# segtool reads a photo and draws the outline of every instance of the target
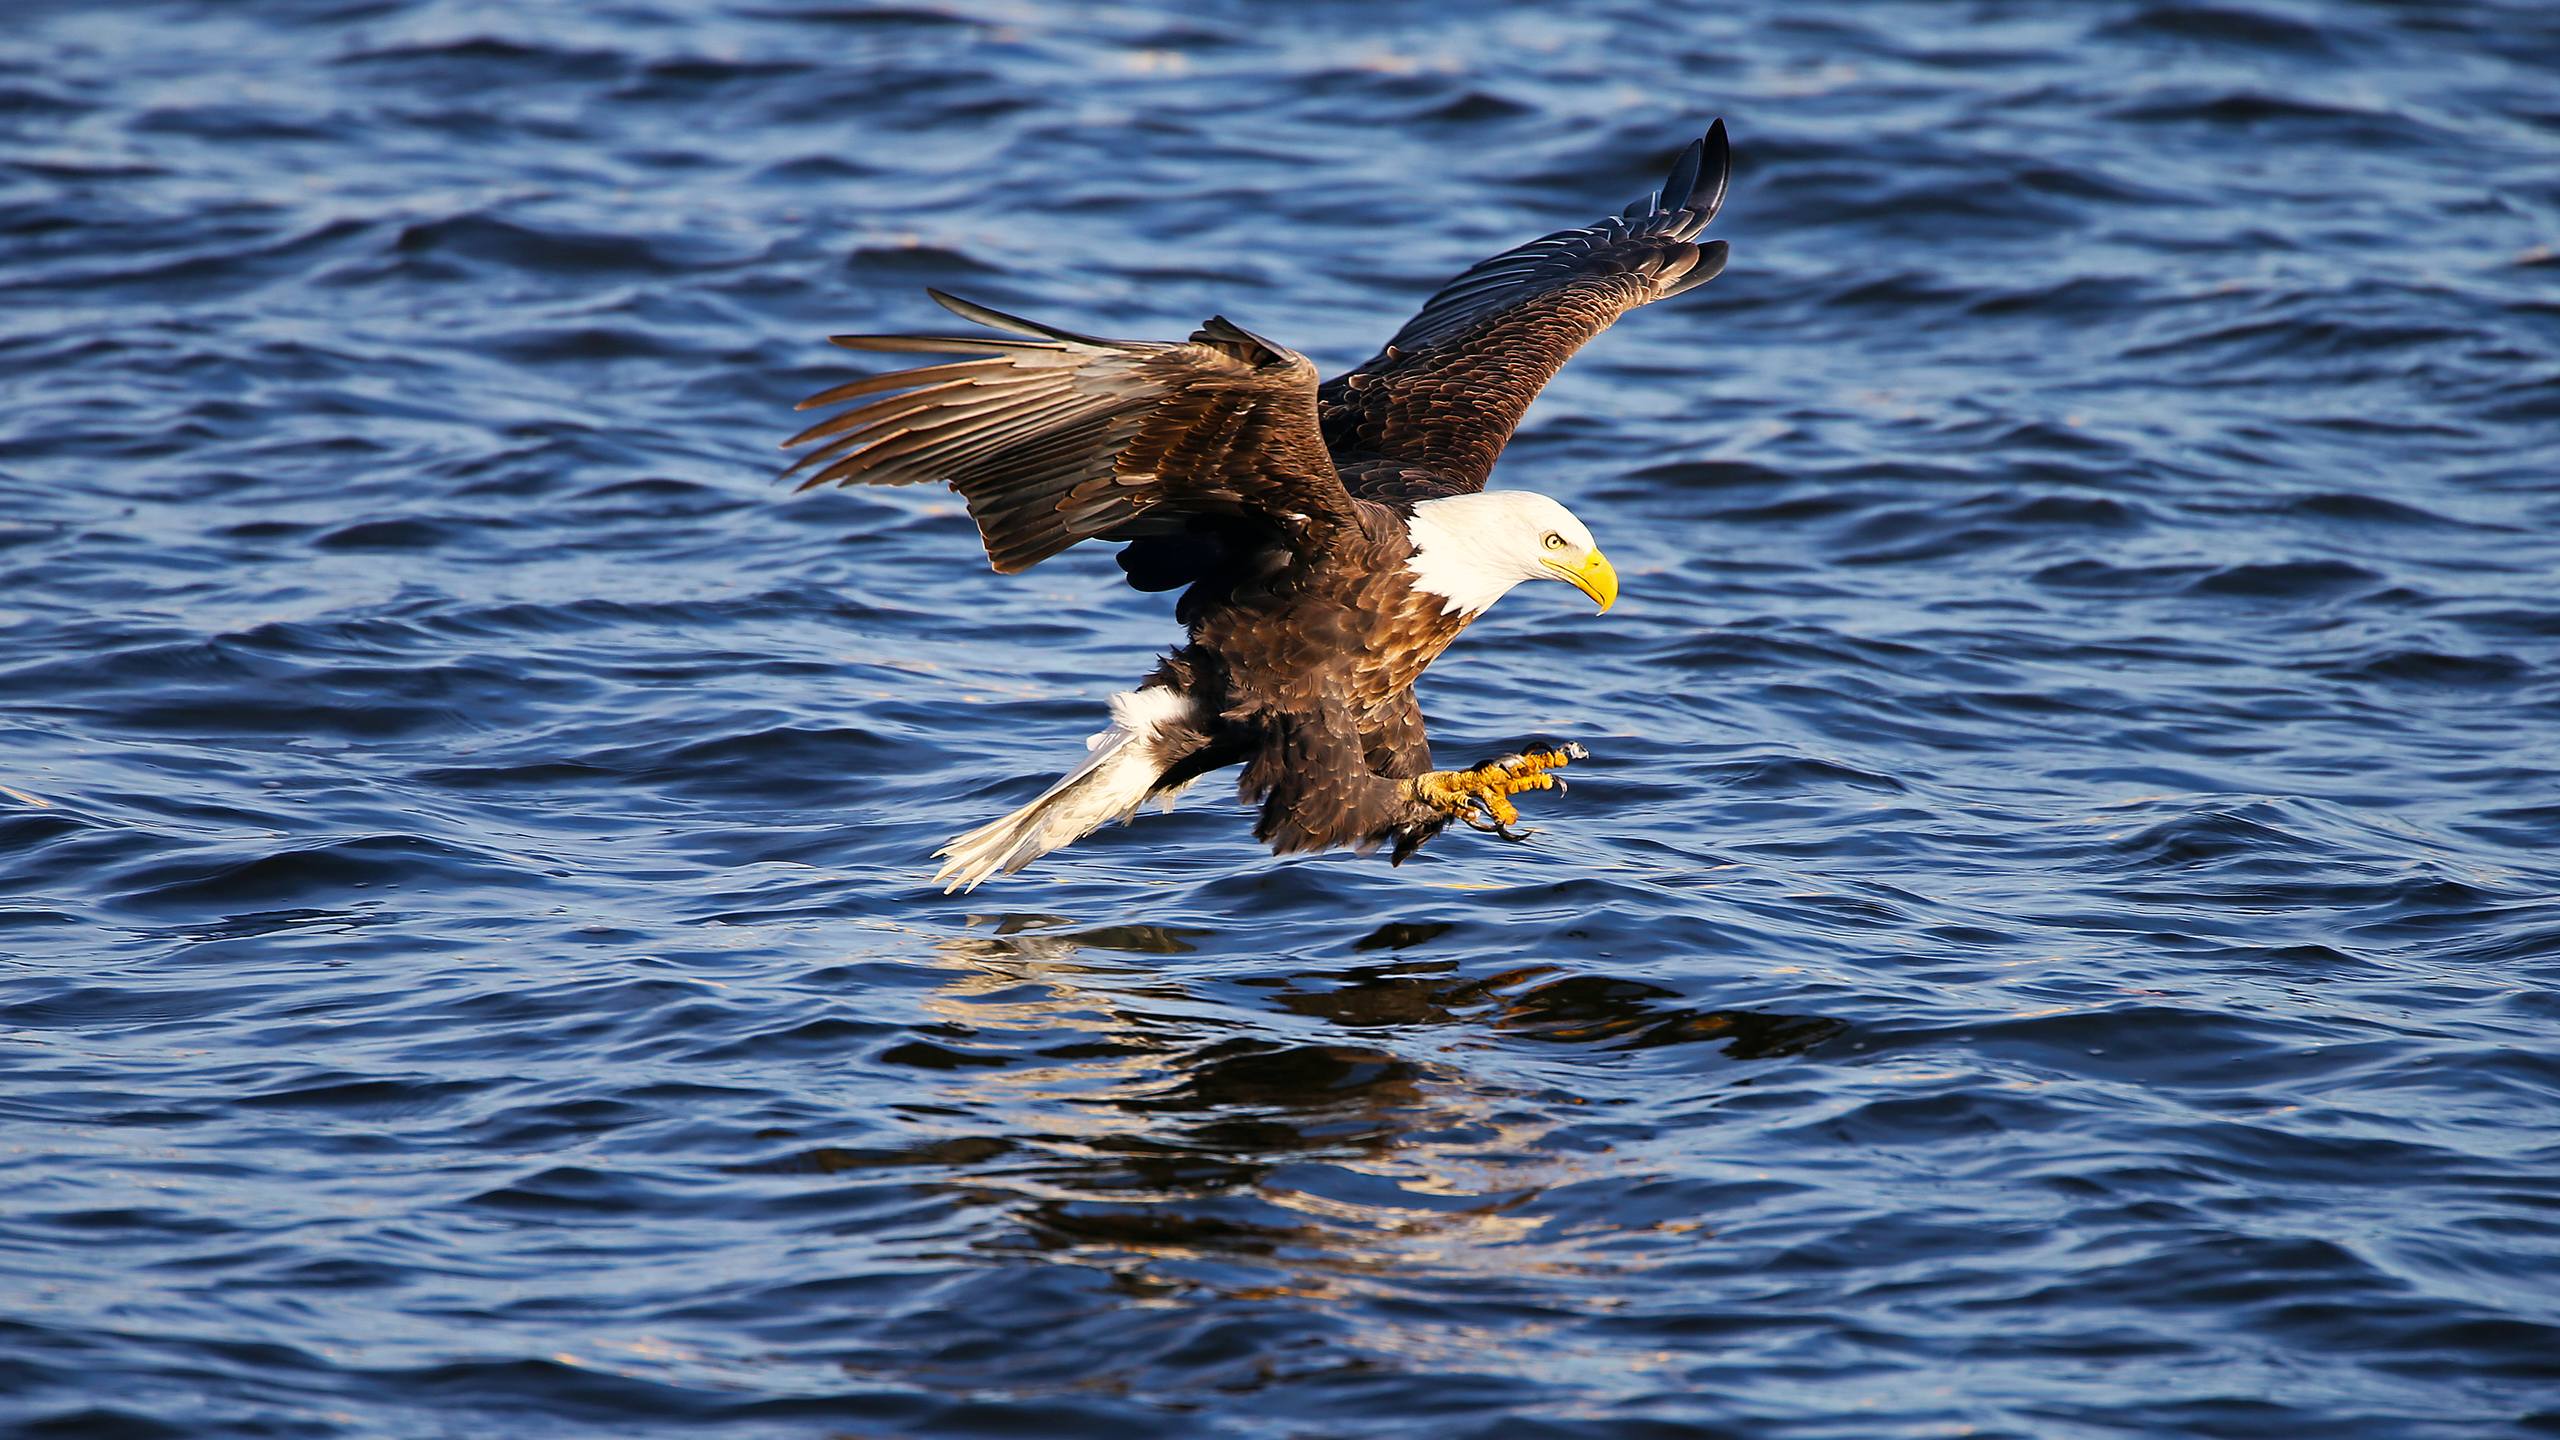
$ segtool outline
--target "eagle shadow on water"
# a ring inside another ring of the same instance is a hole
[[[943,482],[964,497],[996,571],[1015,573],[1087,539],[1116,543],[1130,584],[1143,591],[1182,590],[1175,612],[1187,636],[1136,689],[1112,697],[1110,727],[1091,738],[1086,758],[1030,804],[948,842],[936,880],[963,891],[1181,792],[1208,772],[1241,764],[1240,796],[1260,808],[1254,834],[1279,853],[1388,846],[1399,863],[1453,820],[1516,839],[1514,794],[1557,787],[1578,746],[1539,746],[1462,771],[1434,770],[1414,683],[1466,625],[1522,580],[1559,579],[1609,608],[1618,579],[1581,520],[1546,495],[1484,489],[1495,460],[1537,393],[1577,349],[1631,309],[1699,287],[1724,269],[1725,242],[1696,242],[1728,191],[1730,150],[1721,120],[1682,153],[1660,190],[1591,225],[1556,232],[1479,262],[1443,286],[1368,363],[1320,385],[1307,358],[1216,316],[1181,343],[1096,339],[932,292],[939,304],[998,335],[842,335],[833,342],[855,350],[978,357],[866,377],[811,396],[800,409],[861,402],[794,435],[785,447],[818,442],[785,473],[817,467],[801,486]]]

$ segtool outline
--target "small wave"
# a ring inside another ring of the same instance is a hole
[[[2351,523],[2430,528],[2478,528],[2412,504],[2371,495],[2341,490],[2298,495],[2279,501],[2274,508],[2280,512]]]
[[[2328,598],[2373,588],[2382,582],[2382,576],[2361,566],[2338,560],[2302,560],[2243,564],[2218,568],[2195,579],[2188,588],[2196,593],[2231,596],[2300,599]]]
[[[625,54],[607,49],[558,47],[484,34],[447,40],[418,42],[351,49],[334,56],[330,64],[354,70],[407,70],[433,81],[484,88],[511,78],[529,81],[538,78],[593,80],[616,75],[631,62]]]
[[[668,275],[686,268],[645,239],[626,234],[604,233],[477,214],[466,214],[408,224],[393,238],[393,248],[403,257],[453,256],[529,272],[565,272],[584,275]]]
[[[2404,649],[2386,652],[2344,669],[2328,672],[2336,678],[2379,681],[2393,684],[2461,689],[2514,686],[2538,674],[2536,667],[2515,656],[2504,654],[2468,655],[2429,650]]]
[[[920,241],[899,243],[871,243],[858,246],[847,255],[847,264],[858,273],[867,275],[890,274],[901,276],[916,275],[1001,276],[1007,273],[1004,266],[980,259],[955,248]]]
[[[212,911],[220,913],[291,906],[345,903],[359,890],[393,891],[403,887],[503,885],[516,875],[517,867],[469,848],[416,835],[383,834],[277,849],[245,858],[221,854],[152,863],[116,876],[113,903],[147,912]]]
[[[2149,5],[2133,15],[2098,27],[2097,36],[2109,39],[2194,41],[2214,45],[2238,45],[2313,57],[2333,57],[2336,52],[2327,34],[2314,25],[2263,10],[2196,4]]]

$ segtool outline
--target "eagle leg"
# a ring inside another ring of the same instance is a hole
[[[1564,778],[1550,772],[1589,755],[1577,744],[1537,748],[1486,762],[1466,771],[1429,771],[1405,782],[1412,799],[1477,829],[1514,841],[1525,840],[1532,832],[1514,829],[1521,815],[1510,797],[1531,790],[1565,790]]]

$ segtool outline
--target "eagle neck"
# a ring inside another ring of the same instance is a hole
[[[1504,509],[1502,496],[1474,493],[1417,501],[1407,525],[1412,551],[1407,567],[1416,590],[1442,601],[1441,613],[1475,617],[1529,576],[1500,542],[1504,536],[1498,525]]]

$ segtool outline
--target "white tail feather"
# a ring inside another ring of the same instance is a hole
[[[946,860],[934,878],[948,893],[969,891],[994,874],[1018,871],[1033,860],[1083,837],[1108,822],[1130,820],[1156,791],[1157,783],[1178,756],[1161,743],[1163,726],[1190,718],[1191,698],[1169,689],[1152,688],[1111,696],[1112,726],[1088,739],[1089,756],[1028,805],[951,840],[934,854]]]

